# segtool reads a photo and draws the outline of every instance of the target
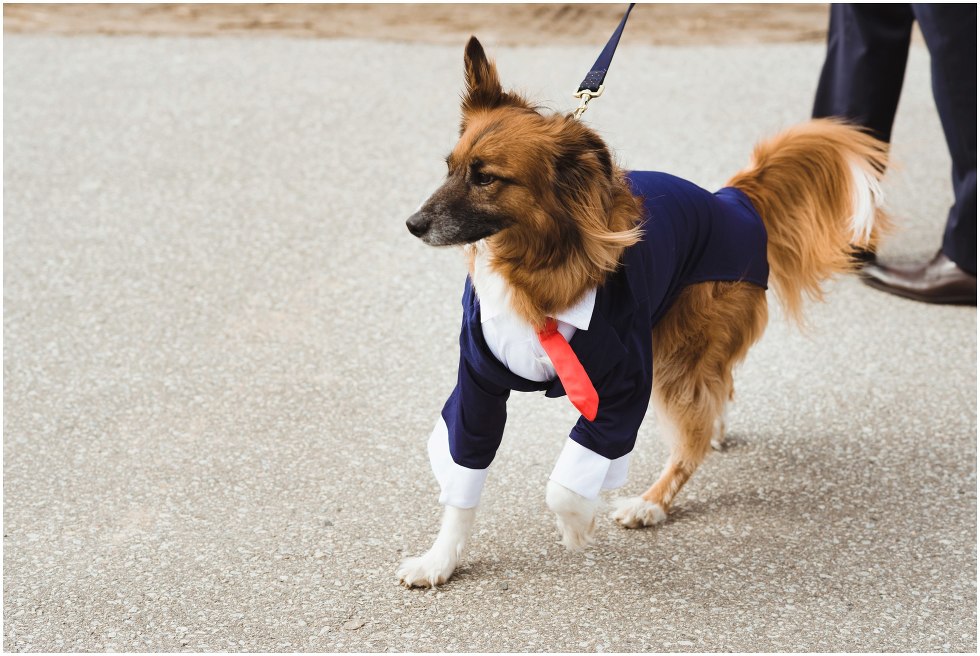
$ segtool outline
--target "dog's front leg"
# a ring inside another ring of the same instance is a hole
[[[400,582],[408,587],[433,587],[446,582],[452,575],[462,555],[463,550],[472,530],[476,514],[476,508],[458,508],[447,505],[444,511],[441,527],[437,537],[431,548],[421,556],[409,558],[403,561],[397,573]]]
[[[596,515],[601,503],[598,499],[591,500],[572,491],[553,480],[548,481],[546,495],[546,502],[550,510],[555,513],[558,527],[562,537],[561,542],[568,550],[578,550],[591,544],[594,536]]]

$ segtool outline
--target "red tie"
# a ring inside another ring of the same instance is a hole
[[[569,399],[585,418],[591,421],[595,420],[599,402],[598,395],[586,372],[566,339],[557,329],[557,322],[552,318],[547,318],[544,328],[537,333],[540,342],[552,363]]]

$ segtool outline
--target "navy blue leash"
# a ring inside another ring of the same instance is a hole
[[[578,90],[574,95],[582,100],[574,113],[575,118],[580,118],[586,109],[588,104],[591,99],[602,95],[604,88],[603,83],[607,72],[611,64],[616,49],[630,13],[636,3],[630,3],[621,21],[603,49],[587,75],[580,85]]]

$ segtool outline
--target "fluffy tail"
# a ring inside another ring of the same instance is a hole
[[[801,324],[803,299],[823,300],[822,282],[833,275],[852,271],[857,267],[853,256],[855,249],[873,249],[881,234],[889,229],[889,221],[881,207],[883,198],[879,184],[887,161],[887,145],[856,128],[834,120],[819,119],[796,126],[756,146],[750,166],[733,177],[728,184],[742,190],[750,199],[764,222],[768,235],[768,253],[771,285],[789,316]]]

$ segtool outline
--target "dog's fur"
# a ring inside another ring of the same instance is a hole
[[[474,37],[465,50],[466,84],[459,141],[448,158],[448,179],[407,222],[410,230],[429,245],[465,245],[484,239],[486,263],[508,283],[513,312],[536,329],[549,317],[569,307],[618,268],[623,250],[643,238],[638,226],[643,210],[599,135],[571,115],[543,115],[517,94],[502,90],[496,69]],[[886,225],[879,186],[887,155],[885,144],[852,127],[827,119],[798,125],[756,146],[750,165],[727,182],[745,193],[761,216],[768,235],[769,282],[789,317],[801,323],[803,298],[821,299],[824,279],[854,270],[854,248],[873,248]],[[640,497],[619,501],[613,517],[630,529],[663,521],[675,496],[706,456],[712,442],[723,439],[725,405],[734,397],[732,370],[764,331],[768,316],[765,290],[748,282],[703,282],[686,287],[653,330],[654,362],[653,404],[670,440],[672,453],[659,479]],[[447,507],[440,536],[426,555],[403,562],[398,578],[408,586],[434,586],[452,575],[476,512]],[[546,503],[556,513],[564,544],[572,549],[590,542],[598,505],[550,481]]]

